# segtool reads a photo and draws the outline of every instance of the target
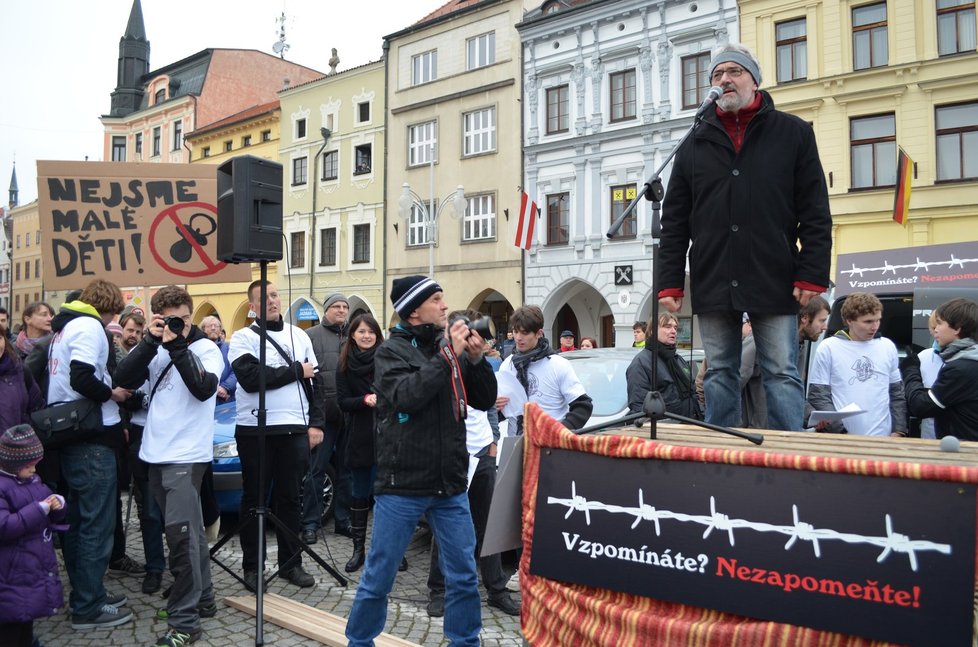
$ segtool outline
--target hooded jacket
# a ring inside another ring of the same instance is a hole
[[[412,326],[399,324],[376,352],[374,390],[377,395],[377,433],[376,438],[377,474],[374,493],[414,496],[453,495],[466,491],[469,455],[466,446],[465,404],[484,411],[494,406],[497,392],[495,374],[484,357],[474,364],[466,354],[456,358],[445,338],[444,330],[431,324]]]
[[[747,127],[742,148],[738,153],[715,111],[708,111],[692,137],[679,149],[665,195],[659,256],[660,295],[683,293],[688,248],[691,302],[693,313],[735,311],[769,314],[796,314],[799,306],[791,294],[796,283],[823,288],[829,285],[832,224],[825,181],[812,127],[800,118],[776,110],[770,95],[761,90],[762,105]]]
[[[0,623],[14,622],[19,623],[54,615],[64,603],[57,558],[53,546],[53,531],[65,529],[54,525],[64,519],[66,512],[65,508],[45,514],[39,502],[51,495],[51,491],[36,474],[26,480],[0,470]]]
[[[63,305],[52,321],[52,341],[48,353],[50,361],[58,365],[56,371],[49,372],[46,399],[49,406],[57,402],[71,401],[86,398],[102,404],[103,433],[96,437],[84,439],[89,442],[117,447],[122,445],[121,419],[117,403],[112,400],[111,376],[108,368],[111,349],[100,314],[94,307],[81,301],[76,300]],[[62,370],[61,361],[70,358],[68,370]],[[67,349],[59,348],[67,343]]]
[[[924,387],[921,376],[919,362],[909,362],[902,368],[909,413],[920,418],[934,417],[937,438],[952,435],[962,440],[978,441],[978,389],[974,388],[978,380],[978,343],[969,337],[951,343],[939,352],[944,362],[931,389]]]

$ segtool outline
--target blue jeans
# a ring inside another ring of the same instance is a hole
[[[373,490],[373,485],[376,475],[376,464],[368,467],[351,468],[351,493],[353,498],[362,500],[371,498]]]
[[[102,580],[107,569],[113,543],[112,539],[115,522],[115,503],[117,496],[116,458],[113,450],[106,446],[83,443],[64,447],[61,451],[61,468],[64,481],[68,488],[67,507],[67,520],[69,528],[65,535],[63,552],[66,569],[72,589],[69,596],[69,604],[72,615],[87,619],[97,616],[105,602],[106,595]]]
[[[386,620],[388,599],[400,562],[421,517],[425,515],[440,548],[440,566],[445,575],[446,593],[444,633],[451,646],[478,646],[481,626],[481,606],[475,560],[475,534],[466,492],[451,496],[419,496],[377,495],[374,510],[373,534],[364,570],[347,623],[346,634],[350,647],[373,646],[373,639],[383,631]]]
[[[768,407],[767,416],[769,429],[801,431],[804,406],[804,392],[797,368],[798,336],[796,315],[770,315],[749,313]],[[707,364],[704,386],[706,409],[705,418],[707,422],[727,426],[740,426],[742,421],[741,404],[740,371],[742,343],[742,313],[733,311],[698,314],[698,318]]]

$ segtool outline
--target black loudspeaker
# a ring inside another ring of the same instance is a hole
[[[282,247],[283,215],[282,207],[283,197],[282,185],[283,169],[282,164],[253,156],[247,155],[233,158],[220,165],[217,170],[217,256],[220,261],[233,263],[271,261],[281,260],[283,256]]]

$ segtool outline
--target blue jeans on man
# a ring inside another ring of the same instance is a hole
[[[112,538],[116,518],[117,480],[115,452],[108,446],[85,443],[67,445],[61,449],[61,474],[68,489],[67,504],[67,521],[69,528],[64,537],[63,550],[65,565],[71,587],[69,604],[72,615],[81,618],[97,618],[107,598],[102,579],[108,566],[113,543]]]
[[[481,626],[481,605],[475,559],[475,535],[466,492],[450,496],[419,496],[377,495],[374,510],[373,534],[364,570],[347,623],[346,634],[350,647],[373,646],[373,639],[382,632],[386,621],[388,598],[402,558],[420,518],[425,516],[440,547],[440,566],[445,576],[446,594],[444,634],[452,646],[478,646]]]
[[[776,315],[749,313],[768,407],[767,416],[769,429],[801,431],[804,406],[804,391],[797,367],[798,338],[796,314]],[[742,422],[740,376],[743,316],[739,311],[698,313],[699,326],[708,366],[704,379],[705,421],[725,426],[740,426]]]

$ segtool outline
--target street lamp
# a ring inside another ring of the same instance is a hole
[[[423,218],[425,234],[429,251],[429,269],[428,276],[433,278],[434,270],[434,255],[435,235],[438,218],[444,211],[447,205],[451,204],[457,217],[464,215],[467,204],[463,188],[461,184],[450,194],[436,204],[429,205],[405,182],[402,186],[402,191],[398,201],[400,216],[410,222],[413,207],[417,208]],[[410,237],[410,225],[407,232]],[[432,183],[432,196],[433,194],[433,181]]]

